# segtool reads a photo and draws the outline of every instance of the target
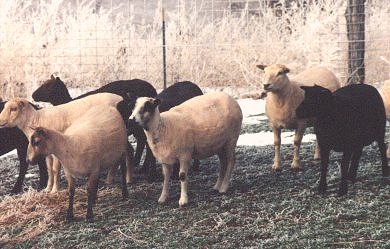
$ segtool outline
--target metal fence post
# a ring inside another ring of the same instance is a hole
[[[163,7],[162,9],[162,38],[163,48],[162,46],[163,52],[163,83],[164,81],[163,89],[166,89],[167,85],[167,81],[166,66],[166,48],[165,31],[165,12]]]

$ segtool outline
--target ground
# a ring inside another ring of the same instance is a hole
[[[381,177],[379,152],[376,144],[366,147],[360,162],[357,183],[349,185],[349,193],[344,197],[337,197],[337,193],[340,176],[338,167],[341,154],[333,153],[331,157],[328,176],[328,190],[326,195],[317,194],[319,174],[319,162],[313,160],[314,143],[309,134],[302,146],[301,154],[303,170],[294,174],[290,169],[292,154],[292,144],[282,144],[282,172],[272,173],[273,147],[268,135],[269,129],[264,114],[258,111],[251,112],[246,109],[242,135],[263,132],[264,141],[260,141],[262,136],[252,135],[256,141],[245,140],[241,136],[237,150],[237,161],[229,191],[225,194],[219,194],[212,189],[217,177],[218,161],[216,157],[201,161],[200,172],[190,172],[189,193],[189,206],[182,208],[178,207],[179,192],[179,181],[173,181],[170,197],[167,204],[160,206],[157,202],[162,186],[161,172],[156,183],[148,183],[142,176],[138,175],[135,183],[129,186],[130,198],[122,202],[118,178],[110,195],[100,195],[95,208],[95,223],[85,223],[86,194],[83,185],[78,188],[75,201],[82,205],[83,213],[76,215],[77,221],[69,224],[64,222],[66,209],[62,210],[60,220],[56,222],[46,231],[33,239],[17,244],[2,244],[6,247],[29,248],[239,248],[247,247],[262,248],[390,248],[390,179]],[[17,175],[17,159],[15,153],[0,158],[0,190],[1,200],[10,191]],[[32,166],[29,172],[31,177],[26,180],[26,186],[38,187],[37,168]],[[21,231],[0,228],[0,248],[2,237],[19,235]],[[259,102],[240,101],[241,105],[255,106]],[[61,188],[66,189],[66,182],[62,180]],[[285,137],[291,140],[290,133],[286,133]],[[306,133],[313,133],[311,128]],[[101,192],[106,191],[106,186]]]

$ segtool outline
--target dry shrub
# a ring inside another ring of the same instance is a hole
[[[52,226],[64,223],[68,204],[68,195],[66,190],[53,194],[38,192],[31,188],[26,192],[17,196],[6,196],[0,203],[0,245],[11,245],[29,240],[43,233]],[[76,188],[74,207],[74,212],[76,219],[84,219],[86,212],[86,207],[87,194],[84,189]],[[109,195],[113,195],[113,192],[119,192],[115,189],[105,189],[97,192],[99,197]],[[101,214],[98,208],[94,209],[95,216]]]

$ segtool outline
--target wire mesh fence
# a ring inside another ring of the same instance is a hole
[[[71,0],[41,0],[27,1],[0,1],[0,67],[1,97],[27,96],[44,80],[48,79],[52,73],[59,75],[67,85],[75,87],[96,87],[118,79],[142,78],[148,81],[161,90],[163,84],[161,10],[165,8],[166,27],[167,75],[168,85],[181,80],[190,80],[204,87],[220,87],[255,89],[261,88],[261,73],[256,69],[255,64],[281,63],[289,66],[293,74],[313,65],[322,65],[332,69],[344,84],[352,72],[348,72],[348,46],[351,42],[348,38],[346,16],[362,13],[346,13],[348,1],[338,0],[192,0],[165,0],[157,1],[135,0]],[[365,83],[379,83],[390,78],[390,6],[386,0],[366,0],[362,8],[365,15],[364,35]]]

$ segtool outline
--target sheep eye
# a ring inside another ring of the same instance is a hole
[[[15,112],[17,109],[18,108],[13,107],[11,108],[10,109],[11,112]]]
[[[41,143],[41,141],[37,140],[39,141],[32,141],[32,146],[36,147],[40,145]]]

